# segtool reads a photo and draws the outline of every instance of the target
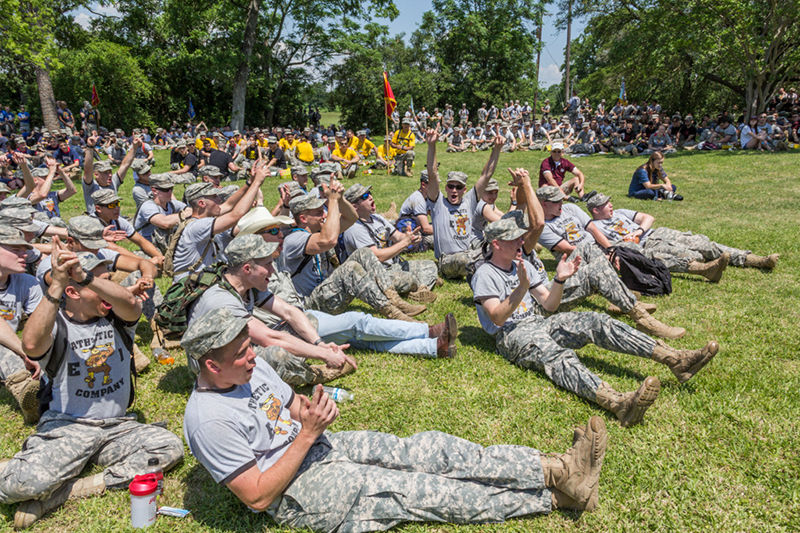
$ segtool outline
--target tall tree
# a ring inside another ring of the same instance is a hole
[[[231,122],[231,127],[236,130],[240,130],[244,128],[245,108],[245,101],[247,86],[250,70],[250,63],[255,42],[258,25],[258,19],[261,6],[261,0],[249,0],[248,4],[244,35],[241,48],[241,53],[237,70],[233,82],[233,86]]]

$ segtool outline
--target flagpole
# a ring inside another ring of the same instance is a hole
[[[387,177],[390,176],[390,170],[389,166],[390,162],[389,151],[389,142],[386,138],[389,136],[388,123],[388,116],[384,112],[385,118],[385,127],[386,131],[384,143],[385,147],[385,153],[387,165],[386,164],[387,172]]]

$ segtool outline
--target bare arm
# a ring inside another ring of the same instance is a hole
[[[24,198],[35,192],[35,183],[25,158],[20,155],[15,153],[12,157],[14,161],[20,168],[23,178],[24,185],[23,186],[18,193],[19,197]],[[42,200],[40,199],[35,201],[31,200],[31,203],[35,203]],[[51,174],[54,173],[54,169],[51,169]],[[51,182],[52,184],[52,177],[50,177]]]
[[[482,197],[489,179],[491,178],[495,171],[504,142],[504,138],[500,136],[495,136],[492,142],[492,150],[489,159],[485,165],[479,178],[474,186],[476,195],[479,199]]]
[[[84,168],[83,177],[82,177],[84,185],[91,185],[94,181],[94,167],[93,163],[94,153],[94,148],[97,141],[97,136],[92,136],[87,139],[87,150],[85,151],[84,162]]]
[[[343,197],[339,198],[339,209],[341,216],[340,227],[339,231],[342,232],[346,230],[354,224],[358,220],[358,216],[352,204]]]
[[[341,230],[340,209],[344,203],[339,201],[342,197],[343,187],[339,181],[334,179],[326,191],[328,202],[328,211],[326,220],[323,224],[320,232],[312,234],[309,238],[306,245],[305,253],[309,255],[313,255],[326,252],[331,249],[336,245]]]
[[[519,206],[524,206],[528,215],[529,221],[529,227],[528,231],[524,236],[523,246],[526,253],[530,253],[534,249],[544,227],[544,215],[542,207],[533,189],[528,171],[524,169],[520,168],[515,171],[509,170],[514,178],[514,183],[517,184],[517,201]]]
[[[494,324],[499,327],[503,326],[520,304],[529,288],[530,282],[524,267],[522,261],[517,261],[517,271],[519,282],[518,286],[509,295],[506,299],[501,301],[498,297],[493,297],[485,299],[482,303],[484,309],[487,313]]]
[[[76,194],[77,191],[74,183],[70,177],[65,173],[63,171],[59,171],[60,176],[65,186],[66,187],[58,192],[58,198],[60,202],[64,202],[71,197]]]
[[[651,229],[653,225],[654,221],[654,216],[646,213],[641,212],[637,212],[634,218],[634,222],[636,222],[642,229],[645,232]]]
[[[577,256],[570,261],[566,261],[566,256],[563,256],[556,268],[556,275],[554,280],[549,289],[543,284],[538,286],[531,290],[531,294],[544,309],[549,312],[555,312],[559,307],[563,293],[564,281],[573,275],[578,269],[581,262],[581,257]]]
[[[2,345],[21,357],[24,357],[24,353],[21,341],[6,320],[0,319],[0,345]]]
[[[142,147],[142,140],[139,136],[135,137],[131,146],[120,164],[117,174],[120,182],[124,181],[125,176],[133,161],[138,147]]]
[[[134,234],[128,239],[132,242],[140,247],[142,251],[152,258],[163,262],[163,255],[154,244],[146,239],[138,232],[134,232]]]
[[[432,235],[434,231],[432,226],[429,221],[427,214],[421,214],[414,217],[418,223],[421,230],[423,234],[428,235]]]
[[[587,224],[585,229],[590,232],[595,239],[597,243],[601,248],[605,249],[610,248],[611,244],[608,239],[597,227],[593,222]]]
[[[217,217],[214,223],[214,234],[219,234],[231,228],[245,215],[252,205],[263,182],[267,174],[266,166],[258,162],[254,167],[255,171],[253,179],[249,187],[242,193],[233,209]]]

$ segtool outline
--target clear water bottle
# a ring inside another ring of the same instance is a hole
[[[165,349],[158,347],[152,349],[153,355],[160,364],[165,365],[170,365],[174,364],[174,359]]]
[[[156,496],[163,494],[163,486],[164,482],[162,469],[159,463],[159,458],[151,457],[148,461],[148,465],[146,470],[146,474],[153,474],[157,481],[157,485]]]
[[[335,402],[340,403],[346,401],[350,401],[354,399],[354,394],[346,390],[337,387],[323,386],[324,392],[328,394]]]

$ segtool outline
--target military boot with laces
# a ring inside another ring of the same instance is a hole
[[[694,350],[679,350],[674,348],[659,340],[653,350],[652,359],[669,367],[680,383],[684,383],[690,379],[706,365],[719,352],[719,344],[715,341],[709,341],[703,348]]]
[[[601,383],[596,392],[596,404],[614,413],[623,427],[628,427],[642,422],[645,413],[657,398],[660,392],[660,382],[657,377],[651,376],[646,378],[636,391],[627,393],[618,392],[605,382]]]

